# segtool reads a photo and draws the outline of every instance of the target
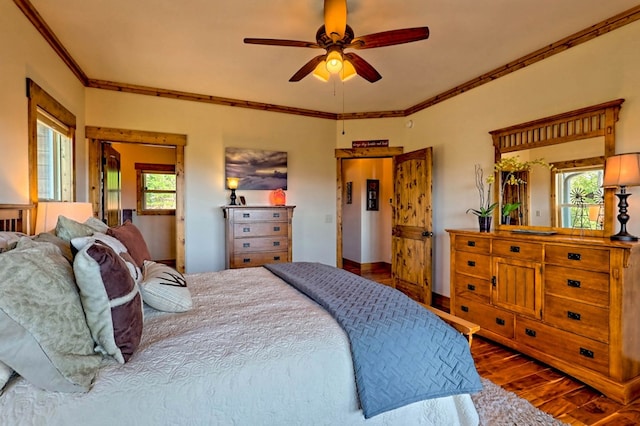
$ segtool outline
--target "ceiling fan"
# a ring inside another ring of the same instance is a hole
[[[288,81],[293,82],[299,81],[311,73],[322,80],[328,81],[332,74],[338,74],[343,82],[357,74],[372,83],[383,78],[376,69],[357,54],[350,52],[345,53],[345,49],[365,49],[389,46],[422,40],[429,38],[429,31],[428,27],[409,28],[387,31],[356,37],[352,29],[347,23],[347,7],[346,0],[324,0],[324,24],[318,30],[316,34],[316,42],[311,42],[292,40],[257,38],[245,38],[243,43],[264,45],[315,48],[325,49],[326,53],[316,56],[300,68]]]

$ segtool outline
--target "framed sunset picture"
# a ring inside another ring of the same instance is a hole
[[[274,151],[240,148],[233,148],[227,147],[225,150],[225,178],[234,177],[239,179],[238,190],[264,190],[287,189],[287,153],[280,151]]]

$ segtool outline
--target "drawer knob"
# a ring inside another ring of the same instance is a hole
[[[573,280],[569,279],[567,281],[567,285],[570,287],[576,288],[580,288],[581,286],[581,282],[577,280]]]
[[[250,263],[251,261],[251,259],[249,258],[243,258],[243,263]]]
[[[536,331],[532,329],[526,328],[525,330],[525,334],[528,336],[532,337],[536,337]]]
[[[250,218],[250,213],[243,213],[243,218]]]
[[[471,260],[467,261],[468,266],[473,267],[477,266],[476,265],[476,262],[474,261],[469,261]]]
[[[251,231],[250,227],[244,227],[243,230],[243,232],[251,232]]]
[[[518,246],[510,246],[510,251],[513,253],[519,253],[520,251],[520,247]]]
[[[468,241],[467,240],[467,245],[470,247],[474,247],[476,246],[476,242],[474,241],[470,241],[472,240]]]
[[[461,309],[464,312],[469,312],[469,308],[467,306],[463,305],[462,304]]]
[[[275,232],[280,231],[281,228],[278,226],[274,226],[273,229]]]
[[[581,259],[581,254],[577,253],[568,253],[568,259],[571,260],[580,261]]]
[[[245,243],[247,242],[243,243],[243,248],[248,248],[250,247],[250,243]]]
[[[580,350],[580,355],[581,355],[588,358],[594,358],[594,352],[592,351],[581,347]]]
[[[277,261],[278,261],[282,258],[279,256],[274,256],[273,259]]]
[[[567,313],[567,317],[570,319],[578,321],[580,321],[581,317],[582,316],[578,313],[572,312],[573,311],[568,311]]]
[[[280,213],[273,213],[273,218],[278,218],[280,217]]]
[[[280,242],[279,241],[275,241],[274,243],[273,241],[273,246],[280,246]]]
[[[496,320],[496,324],[503,326],[505,325],[505,320],[501,318],[497,317]]]
[[[467,286],[468,290],[473,291],[477,290],[476,289],[475,285],[471,284],[467,284]]]

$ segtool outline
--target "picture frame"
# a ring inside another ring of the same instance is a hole
[[[367,201],[366,208],[367,211],[379,211],[379,180],[375,179],[367,179],[367,193],[366,197]]]
[[[240,204],[240,205],[244,206],[246,205],[246,201],[245,196],[239,196]]]
[[[352,192],[353,182],[349,181],[351,182],[346,182],[346,204],[352,204],[353,201],[352,196]]]

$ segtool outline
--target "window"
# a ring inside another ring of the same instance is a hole
[[[29,100],[29,164],[30,198],[33,203],[40,201],[75,201],[75,131],[76,121],[75,116],[31,80],[27,78],[27,93]]]
[[[556,171],[556,193],[558,197],[558,209],[559,221],[562,227],[586,229],[603,229],[604,217],[604,202],[602,184],[604,171],[604,167],[601,165],[581,168],[573,168]]]
[[[174,165],[141,163],[135,163],[135,167],[137,176],[137,215],[174,215],[176,207],[176,174]]]

